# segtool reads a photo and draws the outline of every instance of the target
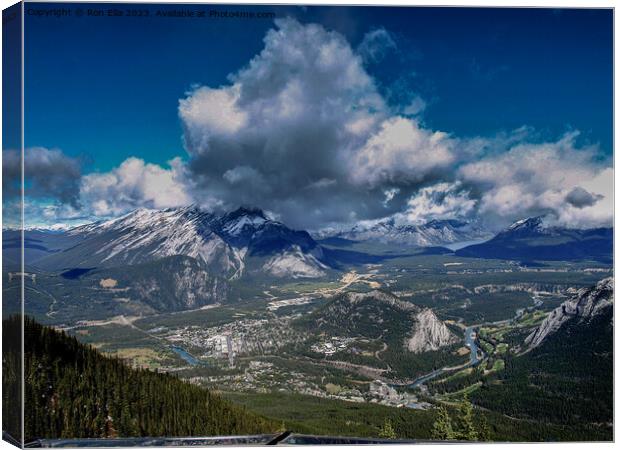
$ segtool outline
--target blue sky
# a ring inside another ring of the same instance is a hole
[[[612,154],[612,10],[489,9],[481,8],[288,7],[226,6],[222,10],[274,11],[277,18],[292,17],[302,25],[317,23],[328,33],[334,31],[341,35],[355,53],[373,30],[386,32],[380,58],[365,58],[363,69],[393,115],[401,114],[405,106],[418,98],[418,110],[411,118],[422,130],[444,133],[469,145],[478,137],[489,140],[470,162],[477,162],[486,155],[508,152],[516,141],[529,145],[559,142],[564,136],[578,130],[571,138],[570,148],[577,152],[591,152],[589,163],[607,160]],[[244,68],[264,47],[263,37],[275,26],[272,19],[198,19],[154,17],[156,10],[181,9],[178,5],[148,7],[151,16],[134,18],[85,17],[39,18],[26,13],[25,146],[60,150],[65,157],[78,159],[82,174],[112,172],[131,157],[168,169],[167,162],[178,156],[189,169],[189,177],[201,178],[200,160],[182,139],[187,119],[180,118],[179,100],[188,97],[196,86],[223,87],[232,85],[228,76]],[[388,211],[390,215],[403,210],[420,188],[438,180],[410,178],[401,186],[401,175],[391,177],[377,192],[395,189],[402,193],[399,205]],[[381,213],[367,207],[352,219],[376,219]],[[466,181],[456,180],[474,196],[479,187],[470,187]],[[29,4],[26,10],[51,8],[49,4]],[[197,193],[209,187],[193,186],[191,197],[205,197]],[[88,4],[85,8],[108,9],[110,4]],[[330,213],[320,220],[342,221]],[[293,214],[268,204],[277,214]],[[211,9],[215,7],[194,5],[192,9]],[[515,137],[525,128],[527,137]]]

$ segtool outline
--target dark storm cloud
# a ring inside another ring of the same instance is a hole
[[[81,170],[79,160],[66,156],[61,150],[37,147],[26,149],[24,153],[25,195],[29,199],[51,199],[75,207],[79,206]],[[14,150],[5,150],[3,154],[3,192],[10,197],[19,195],[20,191],[21,169],[21,152]]]
[[[596,162],[596,148],[577,148],[577,132],[568,132],[556,141],[540,142],[528,126],[492,137],[460,138],[425,127],[419,115],[424,103],[389,106],[363,64],[393,47],[393,41],[386,30],[370,31],[357,50],[353,50],[343,36],[315,24],[303,25],[292,19],[276,20],[276,28],[266,33],[264,49],[239,71],[229,76],[229,84],[215,88],[205,86],[194,89],[179,104],[179,113],[184,129],[185,146],[189,156],[187,167],[189,191],[196,201],[206,207],[228,209],[244,204],[264,208],[291,226],[310,229],[392,216],[400,221],[422,222],[434,218],[481,217],[497,228],[527,216],[550,212],[561,225],[582,227],[609,222],[611,216],[609,180],[612,172],[607,165]],[[605,196],[605,202],[595,201]]]
[[[348,222],[384,216],[399,211],[417,186],[438,178],[454,160],[454,141],[447,135],[422,128],[415,120],[391,115],[373,80],[364,68],[362,58],[340,34],[328,31],[318,25],[303,25],[290,19],[276,21],[277,27],[266,35],[264,49],[244,68],[229,77],[230,84],[219,88],[199,87],[179,102],[179,112],[184,128],[185,145],[190,156],[189,166],[196,199],[206,206],[234,207],[239,204],[254,205],[271,211],[293,226],[315,228],[334,222]],[[384,30],[377,30],[364,47],[376,54],[389,36]],[[399,193],[386,202],[387,192],[397,187]]]
[[[604,196],[597,194],[593,194],[580,187],[576,187],[569,192],[566,196],[566,201],[570,204],[577,208],[582,208],[592,206]]]

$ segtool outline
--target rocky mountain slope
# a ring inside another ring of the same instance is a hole
[[[581,289],[570,299],[566,301],[548,315],[540,326],[529,335],[527,337],[525,342],[529,349],[535,348],[540,345],[551,335],[557,332],[566,322],[587,323],[607,309],[613,307],[613,291],[614,281],[611,277],[602,280],[593,287]]]
[[[416,323],[413,330],[413,335],[407,341],[407,349],[414,353],[420,353],[430,351],[435,351],[447,346],[459,342],[459,340],[448,328],[443,322],[439,320],[433,311],[429,308],[423,310],[415,315]]]
[[[465,247],[455,252],[457,256],[499,259],[511,259],[524,261],[585,260],[594,260],[606,262],[611,262],[613,254],[613,228],[579,229],[572,229],[545,226],[543,217],[535,217],[518,221],[498,234],[492,239],[483,243]]]
[[[418,353],[437,350],[455,343],[460,340],[439,320],[431,309],[425,309],[400,299],[391,293],[376,290],[366,293],[346,292],[335,297],[308,317],[302,319],[302,323],[317,331],[339,336],[358,336],[382,341],[388,345],[397,346],[399,351],[407,350],[413,353]]]
[[[599,439],[612,440],[614,423],[614,341],[613,318],[613,280],[609,278],[601,281],[594,286],[581,290],[550,314],[547,319],[528,336],[527,342],[530,346],[526,351],[518,355],[504,355],[506,363],[503,371],[493,374],[483,386],[472,394],[472,401],[478,405],[508,415],[516,420],[560,424],[575,429],[582,427],[594,431]]]
[[[116,219],[97,222],[64,230],[29,230],[25,232],[26,272],[36,274],[36,287],[29,277],[29,294],[26,300],[28,309],[37,312],[42,320],[64,320],[109,317],[117,315],[139,315],[199,308],[240,296],[234,287],[270,278],[318,278],[327,275],[332,266],[322,247],[305,231],[292,230],[281,223],[271,219],[258,209],[241,208],[223,215],[213,214],[194,207],[159,210],[138,209]],[[4,273],[19,271],[21,232],[10,231],[3,234]]]
[[[66,232],[69,246],[36,260],[36,266],[48,270],[59,270],[70,268],[114,267],[141,264],[172,256],[184,256],[198,260],[212,276],[221,276],[230,280],[240,278],[246,269],[247,261],[251,256],[281,258],[265,268],[266,272],[276,276],[293,276],[302,275],[308,277],[322,276],[327,266],[320,260],[324,258],[321,247],[304,231],[291,230],[282,223],[268,219],[261,210],[241,208],[220,217],[193,207],[160,210],[139,209],[117,219],[90,224],[74,228]],[[269,270],[276,263],[278,270]]]

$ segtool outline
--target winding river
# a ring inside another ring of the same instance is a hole
[[[478,354],[478,347],[475,341],[475,336],[474,327],[470,326],[465,329],[464,338],[464,345],[470,349],[470,359],[469,363],[461,367],[461,369],[474,366],[482,359]],[[448,371],[453,369],[441,368],[433,371],[418,378],[412,383],[407,386],[411,388],[418,388],[422,389],[425,383]]]

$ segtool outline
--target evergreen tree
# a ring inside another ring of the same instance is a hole
[[[195,436],[268,433],[277,430],[278,424],[249,412],[198,386],[187,383],[173,376],[142,369],[132,369],[117,358],[104,356],[92,347],[81,344],[74,338],[48,327],[41,326],[29,318],[24,318],[25,342],[24,368],[26,381],[24,431],[26,440],[41,438],[96,438],[152,436]],[[3,358],[5,374],[17,374],[20,347],[8,348],[5,344]],[[3,339],[21,333],[21,321],[17,316],[3,321]],[[14,377],[3,377],[3,408],[6,412],[10,404],[6,393],[13,389]]]
[[[384,423],[382,427],[379,432],[379,437],[385,439],[396,439],[397,437],[396,433],[394,429],[390,420],[386,418]]]
[[[464,395],[459,407],[459,412],[456,423],[456,435],[457,439],[461,440],[474,441],[478,440],[478,432],[475,427],[473,413],[473,406],[469,400],[468,396]]]
[[[432,430],[432,438],[438,440],[451,440],[455,439],[455,432],[454,432],[451,419],[446,408],[442,406],[439,409]]]
[[[479,440],[482,441],[491,441],[491,432],[487,419],[483,416],[481,416],[480,419],[479,436]]]

